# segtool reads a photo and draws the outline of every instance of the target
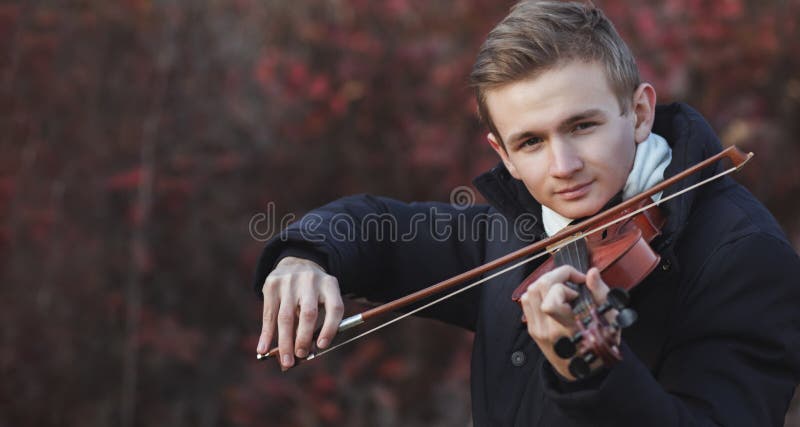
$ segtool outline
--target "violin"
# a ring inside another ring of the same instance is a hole
[[[554,345],[555,354],[565,359],[572,359],[568,365],[570,373],[579,380],[591,374],[590,366],[598,359],[603,366],[610,366],[622,359],[616,340],[616,332],[633,324],[637,318],[636,312],[627,306],[630,299],[627,291],[634,287],[652,272],[661,260],[648,244],[661,233],[661,229],[666,222],[666,217],[658,206],[648,197],[621,212],[613,218],[625,218],[600,232],[584,236],[563,246],[521,282],[512,294],[512,300],[518,302],[529,286],[546,273],[561,265],[570,265],[583,274],[593,267],[600,269],[602,280],[611,286],[607,300],[602,304],[597,303],[585,285],[566,282],[567,287],[577,292],[578,296],[571,303],[572,311],[578,330],[572,337],[562,337]],[[615,308],[617,313],[614,321],[608,321],[604,314]],[[633,210],[639,213],[628,216]]]
[[[297,363],[314,359],[494,278],[522,265],[547,255],[553,255],[526,278],[512,294],[512,299],[518,301],[529,285],[546,272],[560,265],[571,265],[583,272],[594,266],[601,270],[601,276],[611,288],[606,301],[596,303],[584,284],[567,283],[580,294],[572,303],[573,314],[579,330],[573,337],[564,337],[556,342],[554,350],[560,357],[572,359],[568,368],[577,379],[591,374],[591,365],[599,360],[601,366],[610,366],[622,359],[616,342],[616,331],[635,322],[637,315],[628,305],[628,290],[634,287],[656,267],[660,258],[649,246],[649,242],[658,235],[666,219],[657,206],[662,203],[738,170],[755,155],[741,151],[735,146],[731,146],[627,200],[580,222],[566,227],[557,233],[499,258],[406,296],[343,319],[338,326],[338,332],[345,331],[383,314],[401,309],[426,298],[441,294],[481,275],[486,276],[322,351],[313,350],[306,358],[296,358]],[[688,176],[717,163],[723,159],[728,159],[732,166],[708,178],[654,202],[651,197]],[[263,354],[257,354],[257,360],[265,360],[279,355],[276,347]],[[616,318],[609,322],[605,316],[612,308],[618,311]]]

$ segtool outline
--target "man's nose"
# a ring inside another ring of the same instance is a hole
[[[577,150],[570,144],[563,141],[555,140],[550,146],[551,148],[550,174],[555,177],[560,178],[569,178],[583,167],[583,162]]]

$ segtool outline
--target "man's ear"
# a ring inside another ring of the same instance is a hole
[[[499,142],[493,133],[487,133],[487,140],[496,153],[500,156],[503,162],[507,169],[514,178],[520,179],[517,172],[516,168],[510,160],[507,152],[502,142]]]
[[[652,85],[648,83],[641,83],[634,94],[632,106],[635,120],[634,131],[635,142],[638,144],[646,140],[649,136],[651,132],[655,117],[656,93]]]

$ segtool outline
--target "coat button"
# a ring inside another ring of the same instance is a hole
[[[512,353],[511,357],[511,361],[514,366],[518,367],[522,366],[525,362],[526,357],[525,356],[524,352],[520,351],[516,351]]]

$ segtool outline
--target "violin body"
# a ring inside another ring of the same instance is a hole
[[[599,269],[603,279],[610,287],[630,290],[644,279],[658,264],[661,257],[650,248],[649,243],[661,233],[661,229],[666,221],[666,217],[658,206],[653,206],[648,209],[626,220],[611,226],[601,232],[585,236],[590,253],[590,265]],[[530,285],[546,273],[557,267],[555,257],[551,256],[520,283],[511,296],[516,303]],[[616,217],[622,217],[648,204],[652,204],[652,200],[645,199],[640,202],[620,212]]]

